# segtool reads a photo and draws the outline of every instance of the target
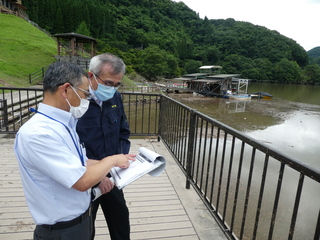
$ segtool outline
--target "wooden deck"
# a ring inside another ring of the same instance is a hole
[[[165,157],[167,161],[166,170],[158,177],[151,177],[147,175],[128,186],[124,189],[126,201],[130,212],[131,236],[131,240],[154,239],[193,240],[198,239],[202,240],[223,239],[227,239],[212,217],[208,212],[196,193],[192,189],[188,190],[184,188],[185,182],[185,177],[162,143],[155,140],[132,140],[132,153],[137,153],[137,149],[142,146],[152,149]],[[18,166],[13,150],[13,143],[14,139],[4,138],[0,138],[0,204],[1,208],[0,213],[0,239],[5,240],[13,240],[32,239],[33,234],[34,224],[26,204],[19,173]],[[96,222],[96,240],[110,239],[104,218],[100,208]]]

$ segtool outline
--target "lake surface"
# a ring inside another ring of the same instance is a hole
[[[263,91],[272,94],[274,97],[270,100],[253,99],[241,102],[236,100],[232,100],[222,98],[206,97],[194,94],[169,94],[169,96],[181,102],[190,107],[195,109],[264,143],[279,151],[300,161],[308,164],[315,169],[320,170],[320,86],[269,84],[250,83],[248,93]],[[320,191],[319,184],[309,181],[304,186],[304,193],[299,210],[300,214],[294,239],[312,239],[315,227],[315,223],[313,219],[317,218],[320,195]],[[283,187],[285,193],[282,197],[282,201],[283,205],[279,206],[277,214],[279,219],[288,219],[292,216],[287,216],[287,208],[290,204],[296,191],[295,187],[291,187],[290,181]],[[260,233],[259,239],[267,239],[268,228]],[[274,198],[270,193],[270,198],[266,197],[266,202],[272,206]],[[286,221],[278,220],[277,226],[286,227]],[[262,217],[262,226],[269,226],[269,221],[263,222],[266,218]],[[267,192],[275,190],[267,185],[265,189]],[[250,218],[246,221],[254,221],[254,218]],[[287,239],[287,236],[281,236],[281,239]],[[249,239],[251,236],[245,236]],[[286,175],[290,178],[290,174]]]
[[[269,84],[255,83],[250,83],[248,89],[248,93],[262,91],[270,93],[274,96],[271,100],[252,99],[247,101],[231,100],[222,98],[208,97],[192,94],[169,94],[167,95],[195,109],[256,139],[271,146],[276,149],[284,153],[310,165],[316,169],[320,169],[320,93],[320,86],[304,85]]]

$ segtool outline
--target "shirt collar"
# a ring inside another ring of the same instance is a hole
[[[49,105],[42,103],[40,103],[38,109],[38,111],[43,113],[61,122],[67,126],[73,126],[77,123],[77,119],[74,118],[71,113],[66,111]]]

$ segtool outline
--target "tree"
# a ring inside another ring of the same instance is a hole
[[[301,80],[301,76],[300,69],[297,63],[284,58],[285,59],[283,59],[275,65],[274,74],[274,79],[279,82],[289,82],[291,83],[298,82]]]
[[[304,72],[306,82],[313,83],[320,83],[320,66],[316,64],[312,64],[314,65],[309,65],[305,67]]]
[[[63,33],[64,31],[64,22],[62,12],[60,7],[59,7],[56,14],[56,19],[54,29],[55,33]]]
[[[174,78],[176,76],[180,75],[180,71],[178,67],[178,61],[176,57],[175,57],[171,54],[165,52],[164,54],[165,56],[167,65],[166,70],[164,74],[164,77],[169,78]]]
[[[306,51],[301,47],[297,44],[292,44],[291,51],[292,56],[292,60],[297,62],[300,67],[303,67],[307,65],[308,63],[308,55]]]
[[[254,71],[254,76],[250,76],[250,72],[252,72],[253,73],[252,69],[254,69],[254,62],[249,58],[247,58],[243,56],[235,54],[232,54],[225,58],[222,65],[223,67],[223,71],[229,73],[241,73],[241,77],[248,78],[254,78],[255,75],[256,77],[256,71],[255,73]]]
[[[166,58],[173,60],[171,64],[166,61],[158,66],[167,65],[164,72],[159,72],[159,76],[171,76],[178,73],[179,69],[183,69],[186,60],[202,61],[201,65],[208,64],[224,65],[224,73],[241,73],[242,77],[255,78],[263,80],[278,78],[281,74],[281,69],[274,69],[284,58],[291,62],[297,62],[299,69],[299,74],[308,74],[301,70],[308,65],[308,56],[304,49],[293,40],[282,35],[278,32],[246,22],[237,21],[231,18],[214,20],[206,17],[202,20],[197,13],[188,8],[184,3],[168,0],[120,0],[98,1],[86,0],[23,0],[30,18],[43,28],[54,34],[58,32],[80,32],[85,35],[89,35],[100,41],[96,48],[100,50],[109,47],[122,53],[126,53],[133,49],[143,49],[153,45],[173,56]],[[310,62],[320,64],[319,49],[313,49],[310,53]],[[289,78],[295,81],[301,78],[288,71]],[[138,70],[142,69],[141,64],[135,64]],[[175,67],[176,59],[180,67]],[[86,27],[78,25],[84,22]],[[302,79],[307,79],[311,76],[306,76]]]
[[[267,80],[271,80],[273,76],[272,74],[273,66],[273,65],[268,59],[264,58],[259,58],[254,60],[254,65],[258,72],[258,76],[255,77],[253,76],[250,77],[254,79]]]
[[[90,32],[85,22],[84,21],[80,23],[76,30],[76,34],[77,33],[87,36],[91,36]]]
[[[192,57],[192,49],[191,44],[187,42],[187,36],[181,36],[179,40],[177,41],[177,45],[176,50],[177,48],[177,53],[179,54],[179,58],[183,60]]]
[[[214,46],[208,46],[210,47],[205,47],[205,48],[202,53],[202,59],[203,65],[217,64],[219,63],[221,54],[218,48]]]
[[[139,60],[139,64],[135,66],[136,70],[149,81],[155,81],[159,80],[163,77],[168,76],[174,76],[178,70],[178,66],[177,61],[173,55],[169,54],[165,51],[160,49],[157,45],[150,45],[147,49],[142,50],[140,59]]]
[[[184,69],[185,69],[187,73],[192,74],[190,73],[195,73],[199,72],[199,68],[202,66],[201,62],[191,59],[189,59],[185,61]]]
[[[318,64],[320,67],[320,47],[315,47],[317,48],[314,48],[308,51],[308,55],[310,63],[311,64]]]

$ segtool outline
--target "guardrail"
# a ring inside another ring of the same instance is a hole
[[[21,125],[31,117],[31,113],[29,110],[30,107],[37,107],[38,103],[42,101],[43,97],[43,90],[39,88],[14,88],[0,87],[0,100],[3,104],[0,105],[0,117],[1,123],[0,133],[9,134],[13,134],[17,132]]]
[[[163,141],[186,176],[186,185],[188,189],[192,185],[226,234],[228,239],[320,239],[320,203],[319,199],[320,179],[320,170],[312,168],[301,161],[287,156],[221,123],[162,94],[122,93],[124,105],[131,130],[132,136],[156,136]],[[0,120],[2,120],[0,127],[0,133],[16,133],[20,126],[33,115],[27,110],[31,107],[36,107],[42,98],[43,89],[31,88],[0,88]]]
[[[43,67],[39,70],[30,74],[29,75],[29,82],[30,84],[36,81],[39,81],[36,83],[42,82],[43,79],[46,71],[48,67],[48,66],[44,67]]]
[[[16,88],[0,87],[0,134],[15,134],[23,123],[29,119],[33,114],[29,111],[30,107],[36,108],[38,104],[42,101],[43,95],[43,88]],[[160,94],[136,93],[122,93],[125,111],[129,114],[127,116],[131,131],[131,136],[145,136],[158,135],[159,104],[160,100]],[[149,88],[144,90],[150,90]]]
[[[186,185],[187,189],[192,185],[230,239],[319,239],[320,235],[320,171],[309,166],[303,162],[287,156],[265,145],[250,137],[170,98],[163,96],[161,98],[159,135],[168,148],[187,177]]]
[[[39,70],[28,75],[30,84],[36,82],[37,84],[41,82],[42,82],[43,79],[46,71],[49,66],[45,66],[47,67],[43,67]],[[78,60],[75,58],[71,58],[75,56],[61,56],[66,58],[61,58],[60,61],[64,61],[73,62],[79,65],[84,69],[88,69],[89,67],[89,61],[87,60]],[[73,59],[75,60],[72,60]]]
[[[158,136],[159,121],[160,105],[160,94],[144,93],[122,93],[123,103],[124,103],[124,107],[129,125],[130,126],[131,136]]]

